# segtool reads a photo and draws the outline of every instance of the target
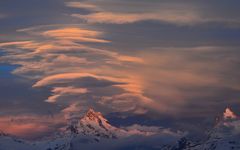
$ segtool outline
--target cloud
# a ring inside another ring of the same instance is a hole
[[[45,101],[48,102],[52,103],[57,101],[57,98],[62,96],[69,95],[76,95],[85,94],[89,91],[85,88],[81,88],[67,87],[56,87],[51,91],[53,94],[53,95],[49,97],[47,97],[49,98]]]
[[[239,106],[239,76],[239,30],[231,27],[239,27],[239,2],[225,2],[221,0],[182,1],[176,0],[169,1],[125,0],[86,0],[82,1],[39,2],[37,5],[33,2],[32,8],[24,9],[31,5],[21,5],[27,7],[15,7],[13,17],[5,20],[1,27],[5,36],[1,36],[1,41],[9,41],[0,44],[1,52],[0,63],[14,65],[12,82],[24,79],[24,83],[29,82],[34,85],[34,89],[30,89],[31,85],[26,88],[36,91],[45,91],[35,96],[26,96],[32,92],[22,92],[21,88],[16,88],[15,84],[1,95],[14,92],[8,99],[1,97],[1,107],[4,113],[13,114],[29,112],[37,112],[44,113],[45,109],[54,109],[57,113],[61,112],[66,118],[83,113],[85,109],[92,107],[106,114],[116,112],[121,114],[146,115],[152,113],[160,115],[173,115],[179,117],[211,117],[224,107],[230,105]],[[34,26],[13,31],[20,26],[22,27],[27,24],[39,25],[39,23],[47,25]],[[9,80],[1,79],[9,86]],[[21,25],[13,21],[22,20]],[[5,84],[1,90],[6,91]],[[64,8],[64,4],[69,8]],[[17,6],[18,2],[13,4]]]
[[[45,43],[39,40],[27,41],[20,41],[12,42],[0,43],[0,47],[7,47],[6,51],[9,52],[11,51],[11,48],[16,47],[20,48],[19,53],[16,54],[22,54],[14,57],[32,57],[39,56],[39,54],[58,57],[58,59],[70,59],[74,61],[78,58],[76,56],[74,60],[72,59],[75,57],[66,55],[65,53],[75,53],[79,52],[86,53],[90,55],[94,55],[96,58],[96,55],[103,55],[100,57],[105,57],[105,63],[118,65],[122,65],[123,62],[130,63],[144,63],[143,59],[135,56],[122,55],[117,52],[91,47],[84,42],[97,43],[107,43],[111,42],[100,38],[104,33],[92,30],[83,29],[78,27],[69,27],[59,28],[57,25],[57,29],[45,30],[40,28],[42,27],[36,28],[30,28],[19,30],[17,31],[21,32],[25,32],[38,38],[45,38]],[[61,52],[59,58],[56,53],[60,53]],[[79,42],[83,42],[85,44],[80,44]],[[12,52],[17,52],[17,50],[13,50]],[[42,29],[44,31],[38,31]],[[82,59],[87,59],[85,58],[79,58]]]
[[[136,114],[145,114],[148,110],[152,110],[162,112],[166,110],[162,107],[162,105],[151,99],[141,94],[133,93],[124,93],[122,94],[110,96],[103,96],[99,102],[98,103],[104,106],[112,109],[112,111],[121,112],[128,112]]]
[[[157,48],[141,51],[139,51],[137,56],[122,54],[115,51],[94,47],[85,43],[81,44],[71,39],[64,39],[61,34],[50,37],[49,31],[55,31],[55,29],[47,30],[41,27],[22,31],[31,32],[30,35],[35,37],[46,38],[44,41],[40,40],[25,41],[2,43],[1,46],[8,55],[2,56],[0,61],[20,65],[13,73],[30,79],[36,81],[33,86],[40,88],[51,87],[52,94],[47,98],[47,102],[63,103],[68,106],[77,101],[87,101],[84,105],[86,108],[91,106],[98,107],[107,107],[105,111],[124,112],[139,114],[147,113],[150,110],[160,113],[168,113],[177,115],[182,111],[187,112],[188,109],[183,109],[189,105],[193,105],[195,98],[202,98],[207,99],[216,94],[218,90],[228,89],[231,90],[239,90],[238,82],[233,82],[221,72],[233,72],[236,64],[239,61],[233,53],[227,53],[226,49],[232,52],[236,51],[234,47],[213,47],[213,46],[178,48]],[[86,32],[91,36],[101,35],[104,33],[92,32]],[[54,88],[62,88],[65,92],[55,91]],[[83,92],[82,89],[86,89],[89,92]],[[59,29],[59,27],[51,26],[53,28]],[[70,92],[69,88],[75,92]],[[213,90],[203,90],[207,88]],[[71,29],[69,26],[65,29]],[[44,36],[43,33],[48,34]],[[201,111],[196,109],[194,111]],[[68,104],[64,103],[68,101]]]
[[[125,129],[130,133],[128,134],[133,134],[131,135],[137,134],[146,136],[159,135],[170,135],[174,137],[182,137],[187,134],[186,133],[179,131],[175,132],[177,131],[172,131],[172,130],[168,128],[164,128],[157,126],[148,126],[136,124],[133,124],[133,125],[125,127],[123,128]]]
[[[146,63],[150,65],[148,67],[140,68],[138,72],[143,76],[145,90],[144,91],[150,95],[155,96],[154,100],[159,102],[163,108],[167,108],[167,112],[178,113],[186,113],[186,116],[191,116],[191,114],[187,113],[189,111],[193,112],[197,111],[200,113],[192,115],[204,115],[206,114],[200,110],[196,109],[196,107],[204,107],[214,114],[214,112],[210,106],[212,104],[219,108],[227,105],[232,102],[236,103],[238,98],[231,94],[225,94],[230,91],[234,93],[239,91],[239,86],[229,80],[228,73],[233,73],[236,75],[237,65],[240,61],[237,61],[235,56],[229,53],[229,50],[236,54],[235,52],[236,48],[224,47],[187,47],[185,48],[160,48],[149,53],[143,52]],[[232,79],[239,83],[237,76],[232,77]],[[225,91],[226,93],[219,95],[220,91]],[[231,101],[229,95],[232,95],[234,100]],[[221,98],[221,105],[219,102]],[[195,108],[192,110],[193,105]]]
[[[24,46],[33,48],[31,45],[35,44],[31,41],[15,41],[17,42],[12,42],[0,43],[1,48],[2,47],[13,46]]]
[[[86,3],[74,2],[67,2],[64,4],[68,7],[77,8],[81,8],[93,10],[98,10],[98,7],[95,5]]]
[[[61,40],[69,40],[73,41],[88,42],[103,43],[107,43],[111,41],[109,41],[95,38],[98,37],[103,34],[100,32],[83,29],[77,28],[63,28],[61,29],[57,29],[46,31],[42,33],[43,36],[55,38]]]
[[[152,7],[152,9],[148,9],[149,6],[147,5],[158,5],[158,3],[146,3],[147,7],[145,7],[144,3],[140,3],[140,5],[138,4],[139,8],[147,8],[144,12],[140,9],[138,9],[135,7],[131,8],[130,6],[129,10],[130,12],[120,9],[116,8],[117,5],[123,6],[129,5],[129,3],[125,2],[115,2],[117,3],[112,2],[110,7],[112,7],[113,8],[109,10],[108,8],[104,6],[104,2],[102,3],[96,3],[90,1],[85,2],[70,2],[66,3],[66,6],[71,7],[88,9],[94,11],[89,14],[82,15],[80,14],[72,14],[71,16],[79,18],[85,20],[90,23],[102,23],[123,24],[132,23],[141,21],[150,20],[154,20],[163,22],[183,25],[186,24],[194,24],[198,22],[200,22],[200,18],[199,14],[192,9],[191,9],[189,14],[189,10],[184,9],[184,7],[176,8],[178,7],[171,8],[171,6],[165,7],[167,8],[161,7],[161,9],[155,9],[155,7]],[[130,4],[134,5],[130,1]]]
[[[98,80],[107,80],[118,83],[119,81],[119,84],[123,84],[121,82],[122,79],[113,78],[111,77],[99,76],[87,73],[67,73],[63,74],[59,74],[51,76],[46,77],[39,81],[35,84],[34,83],[33,87],[38,87],[45,86],[53,84],[59,84],[73,81],[77,79],[88,78],[94,78]]]
[[[112,86],[124,89],[124,90],[129,92],[134,93],[142,94],[142,89],[140,84],[136,79],[134,80],[131,78],[125,77],[117,78],[119,77],[107,76],[103,76],[94,74],[86,73],[65,73],[61,74],[58,74],[50,76],[48,76],[37,82],[32,86],[35,87],[39,87],[51,85],[60,84],[69,83],[73,84],[79,82],[79,86],[89,87],[93,86],[98,87],[98,86],[103,87],[108,86]]]
[[[65,97],[75,95],[79,95],[86,94],[91,88],[91,94],[95,95],[94,89],[99,87],[104,88],[109,87],[107,86],[113,87],[117,87],[126,91],[119,95],[104,96],[104,93],[101,93],[102,96],[97,96],[99,97],[94,99],[96,99],[96,103],[100,104],[105,107],[107,107],[117,112],[134,112],[135,114],[139,114],[146,113],[149,108],[157,110],[162,107],[149,98],[145,97],[140,89],[136,90],[131,80],[122,78],[116,78],[96,75],[84,73],[67,73],[63,74],[59,74],[51,76],[44,78],[33,85],[33,87],[51,86],[55,86],[63,84],[67,84],[79,86],[82,88],[72,87],[55,87],[52,91],[53,95],[48,98],[47,102],[55,102],[61,97]],[[136,84],[137,87],[137,83]]]
[[[66,2],[66,6],[76,8],[82,9],[86,9],[90,11],[88,14],[72,14],[71,16],[79,18],[84,20],[90,23],[99,23],[122,24],[126,24],[138,22],[143,21],[156,21],[178,25],[192,25],[208,23],[213,23],[215,22],[223,24],[235,24],[239,25],[239,18],[236,16],[226,17],[222,15],[215,15],[218,13],[212,14],[211,11],[215,12],[222,11],[215,8],[208,7],[202,2],[193,2],[185,3],[184,5],[180,2],[176,1],[170,2],[146,2],[142,1],[140,2],[112,1],[108,1],[108,3],[101,1],[94,1],[88,0],[90,1],[78,2]]]
[[[144,63],[144,60],[142,58],[129,56],[123,55],[117,55],[113,57],[117,57],[115,58],[121,61],[126,62],[141,63],[139,64]]]
[[[67,120],[70,120],[74,118],[78,118],[79,119],[81,115],[87,112],[87,108],[79,102],[75,102],[71,104],[67,107],[62,110],[63,114],[64,114],[64,118]]]
[[[125,24],[138,22],[143,21],[150,20],[155,21],[153,20],[169,23],[178,24],[182,25],[189,24],[194,24],[198,22],[200,22],[197,17],[192,14],[188,14],[181,16],[183,15],[179,15],[167,14],[170,12],[159,12],[159,14],[153,13],[144,13],[140,14],[136,13],[121,13],[103,12],[98,12],[100,13],[95,13],[87,15],[76,14],[72,14],[71,16],[86,20],[87,22],[92,23],[102,23],[121,24]]]
[[[112,25],[105,25],[95,26],[91,29],[91,24],[79,25],[75,24],[63,25],[56,24],[26,28],[18,30],[18,34],[22,34],[26,36],[31,40],[7,42],[0,45],[7,54],[0,58],[1,62],[17,65],[20,66],[11,73],[29,79],[34,82],[34,87],[43,88],[48,88],[52,94],[48,96],[47,102],[63,103],[66,107],[76,102],[80,102],[87,101],[84,107],[92,106],[106,108],[106,113],[111,111],[128,112],[139,114],[147,113],[149,109],[161,113],[173,113],[177,115],[182,111],[187,112],[189,105],[196,105],[196,101],[200,99],[205,99],[209,101],[220,91],[226,89],[230,92],[236,92],[239,88],[237,76],[237,59],[236,48],[232,47],[207,46],[201,47],[190,47],[187,42],[188,47],[177,47],[165,48],[152,45],[148,47],[141,46],[147,43],[151,44],[152,39],[158,42],[158,38],[155,38],[155,26],[153,29],[138,33],[142,28],[136,29],[134,25],[122,26],[123,33],[119,32],[115,33]],[[120,23],[122,24],[148,20],[152,20],[174,24],[183,25],[197,24],[202,22],[208,22],[209,17],[204,18],[207,20],[201,20],[202,14],[200,10],[202,6],[196,7],[191,3],[184,5],[174,4],[177,3],[144,2],[110,1],[109,3],[102,1],[86,1],[84,2],[67,2],[66,6],[82,9],[86,9],[84,14],[76,14],[91,22],[91,18],[97,16],[92,22],[113,23]],[[116,36],[127,41],[119,44],[119,39],[114,39]],[[154,31],[152,36],[145,33],[149,31]],[[232,53],[226,53],[227,48]],[[165,37],[173,36],[172,33]],[[82,92],[83,88],[88,92]],[[130,29],[133,32],[126,32]],[[182,27],[177,27],[177,31]],[[136,38],[138,42],[133,42]],[[129,47],[134,47],[131,51]],[[235,78],[231,81],[228,79]],[[160,30],[156,30],[160,34]],[[171,41],[163,43],[171,43]],[[114,48],[117,44],[118,48]],[[231,98],[234,98],[233,93]]]
[[[101,44],[110,42],[100,39],[105,33],[93,30],[85,29],[78,27],[61,27],[57,26],[46,26],[34,27],[18,30],[18,32],[24,32],[30,35],[35,40],[29,41],[20,41],[1,43],[0,45],[8,55],[1,57],[1,62],[8,62],[8,63],[20,65],[13,73],[35,81],[33,87],[37,88],[51,87],[51,95],[47,98],[46,102],[57,103],[64,103],[66,106],[79,101],[90,101],[85,103],[85,107],[89,107],[92,105],[98,105],[98,101],[107,93],[106,91],[110,88],[114,89],[108,96],[121,93],[135,93],[138,95],[135,99],[145,100],[143,93],[140,80],[133,76],[127,74],[123,75],[119,74],[125,68],[130,66],[128,65],[141,65],[146,64],[142,58],[135,56],[124,55],[112,50],[108,50],[92,47],[89,43]],[[136,111],[141,112],[147,112],[139,107]],[[96,100],[95,104],[94,104],[89,100],[87,98]],[[100,93],[95,93],[100,89],[104,90]],[[114,69],[110,66],[115,66],[120,69]],[[40,38],[46,40],[37,40]]]
[[[65,60],[70,63],[72,67],[77,66],[81,64],[92,64],[96,63],[96,59],[93,57],[99,57],[98,61],[102,61],[103,63],[115,65],[123,65],[123,63],[144,63],[142,59],[138,57],[123,55],[113,51],[100,49],[91,47],[85,44],[78,44],[79,40],[84,42],[87,39],[80,39],[87,37],[88,40],[93,41],[93,39],[99,41],[103,41],[100,39],[96,39],[95,35],[96,36],[102,35],[102,33],[94,31],[77,28],[70,28],[66,27],[66,28],[48,30],[46,31],[33,31],[35,28],[21,30],[21,32],[26,32],[32,35],[43,38],[42,36],[46,38],[46,41],[44,42],[36,40],[34,41],[22,41],[1,43],[0,46],[5,47],[4,51],[11,52],[12,56],[5,56],[0,59],[6,61],[14,61],[23,66],[14,72],[21,74],[28,71],[35,68],[43,71],[48,70],[48,66],[52,65],[52,66],[61,64],[64,65]],[[42,57],[41,62],[35,61],[31,58],[36,58]],[[28,60],[32,62],[32,63],[25,62],[21,60]],[[78,54],[78,56],[73,56],[73,54]],[[14,49],[16,46],[18,50]],[[54,39],[48,39],[52,37]],[[65,65],[70,65],[68,64],[65,63]],[[35,30],[40,30],[38,28]],[[80,53],[82,54],[80,57]],[[91,61],[87,59],[93,60]],[[32,64],[34,64],[34,68]]]
[[[143,100],[144,102],[146,98],[139,96],[141,95],[135,95],[130,93],[126,93],[124,94],[117,95],[111,96],[103,96],[99,102],[100,104],[110,108],[117,112],[133,112],[137,114],[146,113],[147,109],[145,109],[137,110],[140,108],[136,105],[141,105]],[[139,104],[138,102],[139,100]]]
[[[65,121],[66,120],[61,119],[61,116],[53,116],[55,117],[48,116],[28,115],[20,115],[16,116],[17,115],[14,116],[0,117],[0,127],[3,132],[17,136],[23,138],[29,139],[33,139],[38,138],[58,130],[58,128],[56,127],[64,125]]]

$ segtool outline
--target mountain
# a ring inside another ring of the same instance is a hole
[[[111,139],[123,137],[127,135],[127,133],[125,130],[118,128],[115,127],[111,125],[110,124],[107,119],[106,120],[100,112],[95,112],[93,109],[89,109],[85,115],[84,116],[84,117],[79,120],[75,120],[70,123],[67,128],[67,132],[68,131],[73,134],[80,134],[90,136],[94,136],[97,138],[111,138]]]
[[[0,137],[0,150],[83,150],[102,149],[106,150],[121,149],[124,147],[124,150],[132,150],[141,148],[142,149],[159,149],[159,147],[164,148],[164,150],[170,150],[171,145],[175,145],[178,140],[182,135],[174,132],[169,129],[154,127],[135,125],[128,127],[122,128],[118,128],[111,125],[108,121],[100,112],[96,112],[92,109],[89,109],[85,115],[81,118],[71,120],[64,130],[40,141],[30,142],[2,133]]]
[[[207,138],[198,143],[189,142],[187,147],[186,150],[240,150],[240,120],[238,116],[229,108],[226,108],[226,109],[222,116],[217,118],[216,121],[214,128],[207,132]]]
[[[182,150],[240,150],[240,118],[229,108],[227,108],[221,117],[217,117],[216,125],[206,133],[207,138],[200,141],[193,141],[187,137],[187,135],[179,131],[175,132],[170,129],[137,125],[133,125],[129,127],[119,128],[112,126],[103,116],[100,112],[96,112],[92,109],[89,109],[85,115],[81,118],[72,120],[63,131],[47,139],[33,142],[26,141],[4,133],[0,132],[0,150],[83,150],[81,149],[88,150],[100,149],[109,150]]]

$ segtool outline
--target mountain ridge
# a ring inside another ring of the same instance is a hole
[[[218,120],[217,124],[207,134],[207,138],[200,141],[193,141],[186,136],[188,135],[174,133],[169,130],[156,127],[151,127],[135,125],[128,128],[118,128],[111,125],[108,121],[100,112],[96,112],[92,109],[89,109],[83,117],[73,121],[65,127],[65,131],[60,133],[61,136],[57,136],[42,141],[30,142],[14,137],[4,133],[0,132],[0,150],[78,150],[83,148],[86,150],[91,150],[97,148],[107,150],[120,150],[122,146],[126,150],[134,150],[140,148],[144,150],[219,150],[240,150],[240,143],[238,139],[240,139],[240,118],[229,108],[226,109],[222,116]],[[146,146],[145,140],[149,140],[151,144]]]

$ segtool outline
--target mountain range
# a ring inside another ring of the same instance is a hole
[[[240,118],[232,112],[230,108],[227,108],[221,117],[216,118],[215,126],[210,130],[206,132],[206,137],[198,141],[191,140],[186,132],[174,131],[170,129],[153,126],[149,126],[133,125],[129,127],[123,127],[121,128],[112,126],[104,116],[100,112],[96,112],[90,108],[82,118],[70,121],[66,127],[61,131],[46,139],[32,142],[21,139],[2,132],[0,134],[0,150],[93,150],[97,149],[104,150],[240,150]]]

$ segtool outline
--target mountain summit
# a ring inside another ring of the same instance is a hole
[[[107,119],[103,117],[103,116],[100,112],[96,112],[92,109],[89,109],[82,119],[80,119],[71,123],[67,128],[67,130],[71,132],[73,134],[80,134],[94,136],[100,138],[115,138],[122,137],[126,131],[122,129],[120,129],[111,125],[110,124]]]
[[[237,115],[229,108],[226,108],[224,113],[223,114],[223,118],[226,119],[237,119]]]
[[[102,127],[105,128],[107,128],[111,126],[107,120],[107,118],[106,120],[100,112],[95,112],[91,107],[80,121],[81,122],[83,122],[81,123],[85,122],[97,124]]]

